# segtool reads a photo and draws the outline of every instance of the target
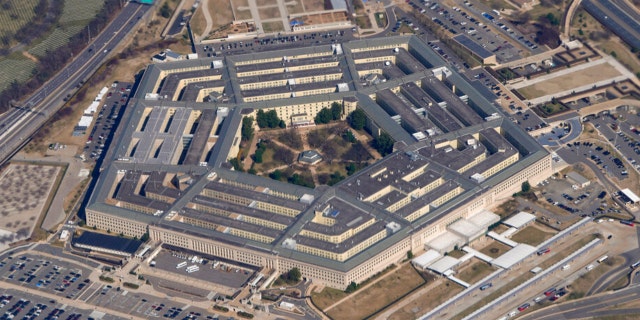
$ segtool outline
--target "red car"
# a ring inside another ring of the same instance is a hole
[[[523,311],[530,307],[530,304],[528,303],[526,303],[524,304],[519,307],[518,306],[518,311],[522,312]]]

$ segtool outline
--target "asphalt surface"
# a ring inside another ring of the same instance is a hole
[[[632,308],[612,307],[636,300],[640,297],[640,286],[635,285],[630,287],[613,292],[588,297],[578,300],[570,301],[537,311],[519,318],[523,320],[566,319],[584,319],[587,314],[591,318],[598,318],[607,316],[631,314],[636,314],[640,313],[640,309],[636,308]],[[612,308],[609,310],[604,310],[608,308]]]
[[[579,137],[582,132],[582,126],[580,122],[579,118],[573,118],[565,121],[570,125],[570,130],[567,132],[560,129],[555,129],[551,132],[546,134],[541,135],[537,140],[541,145],[546,146],[556,146],[563,145]]]
[[[122,10],[93,42],[55,76],[17,107],[0,116],[0,163],[5,162],[18,148],[26,143],[29,139],[58,109],[64,102],[65,96],[73,92],[81,86],[109,56],[111,52],[134,27],[138,21],[151,7],[135,3],[128,3]]]
[[[582,3],[583,7],[599,21],[630,45],[636,49],[640,49],[640,23],[637,19],[637,14],[630,14],[627,12],[634,12],[634,8],[629,8],[625,1],[621,1],[601,0],[597,1],[589,0],[584,0]]]
[[[449,32],[453,34],[464,34],[474,42],[490,51],[495,53],[498,61],[502,63],[520,59],[519,49],[515,48],[508,40],[504,40],[500,34],[493,31],[487,26],[493,24],[479,17],[473,17],[466,12],[468,11],[473,12],[471,8],[463,6],[457,10],[447,7],[434,3],[422,3],[418,1],[410,1],[409,4],[419,11],[430,18]],[[518,32],[510,29],[510,32]]]

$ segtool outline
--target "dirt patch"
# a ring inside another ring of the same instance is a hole
[[[368,287],[359,291],[338,305],[330,309],[326,314],[335,319],[363,319],[373,314],[395,300],[423,284],[425,281],[415,270],[410,264],[406,264],[395,271],[390,273],[380,280]]]
[[[1,238],[0,247],[16,241],[28,238],[36,224],[49,201],[52,191],[60,181],[59,175],[61,171],[61,166],[32,165],[23,163],[11,163],[0,175],[0,228]]]
[[[609,64],[601,64],[573,72],[545,80],[535,84],[521,88],[516,90],[528,99],[539,97],[571,89],[577,87],[612,78],[621,74]]]
[[[431,282],[427,290],[422,294],[406,305],[402,308],[398,310],[389,317],[390,320],[411,320],[416,319],[430,310],[443,303],[463,290],[461,287],[446,279],[440,279],[435,282]]]
[[[487,245],[480,249],[477,250],[493,258],[496,258],[502,255],[511,249],[512,248],[508,246],[492,239],[490,240],[489,240]]]
[[[267,33],[274,32],[278,32],[285,31],[284,27],[280,21],[274,21],[272,22],[266,22],[262,23],[262,27],[264,32]]]
[[[303,13],[304,11],[303,5],[301,0],[296,0],[298,1],[291,1],[285,2],[286,8],[288,12],[290,15],[295,14]]]
[[[484,278],[496,270],[496,269],[491,266],[487,263],[483,261],[477,260],[472,260],[472,262],[458,270],[456,277],[468,283],[472,284]]]
[[[323,310],[337,302],[348,295],[348,294],[341,290],[336,289],[328,287],[324,287],[323,291],[317,292],[312,292],[311,297],[313,302],[319,309]]]
[[[511,240],[515,241],[515,242],[528,244],[532,246],[536,246],[539,244],[552,237],[556,233],[544,231],[534,224],[527,227],[519,231],[511,237]]]
[[[324,5],[325,1],[323,0],[299,0],[302,1],[306,12],[322,11],[326,9]]]
[[[259,8],[259,14],[261,19],[281,18],[280,17],[280,12],[278,7],[276,6],[271,6],[273,7]]]
[[[578,299],[584,297],[584,296],[594,284],[596,280],[614,268],[624,263],[624,259],[620,257],[611,257],[602,263],[598,263],[594,264],[594,269],[582,275],[572,283],[569,288],[570,292],[567,299]]]

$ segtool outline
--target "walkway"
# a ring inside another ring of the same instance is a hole
[[[201,0],[201,9],[203,13],[204,17],[206,21],[206,25],[205,29],[202,33],[202,34],[198,35],[198,41],[200,41],[208,36],[211,31],[213,24],[213,20],[212,20],[208,6],[209,4],[209,0]]]

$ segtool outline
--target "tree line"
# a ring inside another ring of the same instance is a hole
[[[105,0],[103,7],[89,23],[88,26],[80,31],[70,39],[68,44],[52,51],[47,51],[47,54],[40,58],[35,68],[32,72],[32,77],[24,83],[12,82],[9,87],[0,93],[0,113],[6,112],[11,106],[12,102],[18,101],[34,92],[66,65],[73,57],[81,52],[89,41],[88,30],[92,35],[96,36],[120,10],[120,0]],[[57,22],[62,11],[64,1],[51,1],[51,7],[45,7],[45,10],[50,10],[39,18],[43,22],[37,23],[39,30],[34,31],[31,26],[26,26],[17,33],[22,40],[28,43],[38,37],[32,37],[38,32],[47,32],[53,24]],[[50,1],[43,0],[34,10],[38,17],[38,12],[42,12],[42,3],[48,4]]]

